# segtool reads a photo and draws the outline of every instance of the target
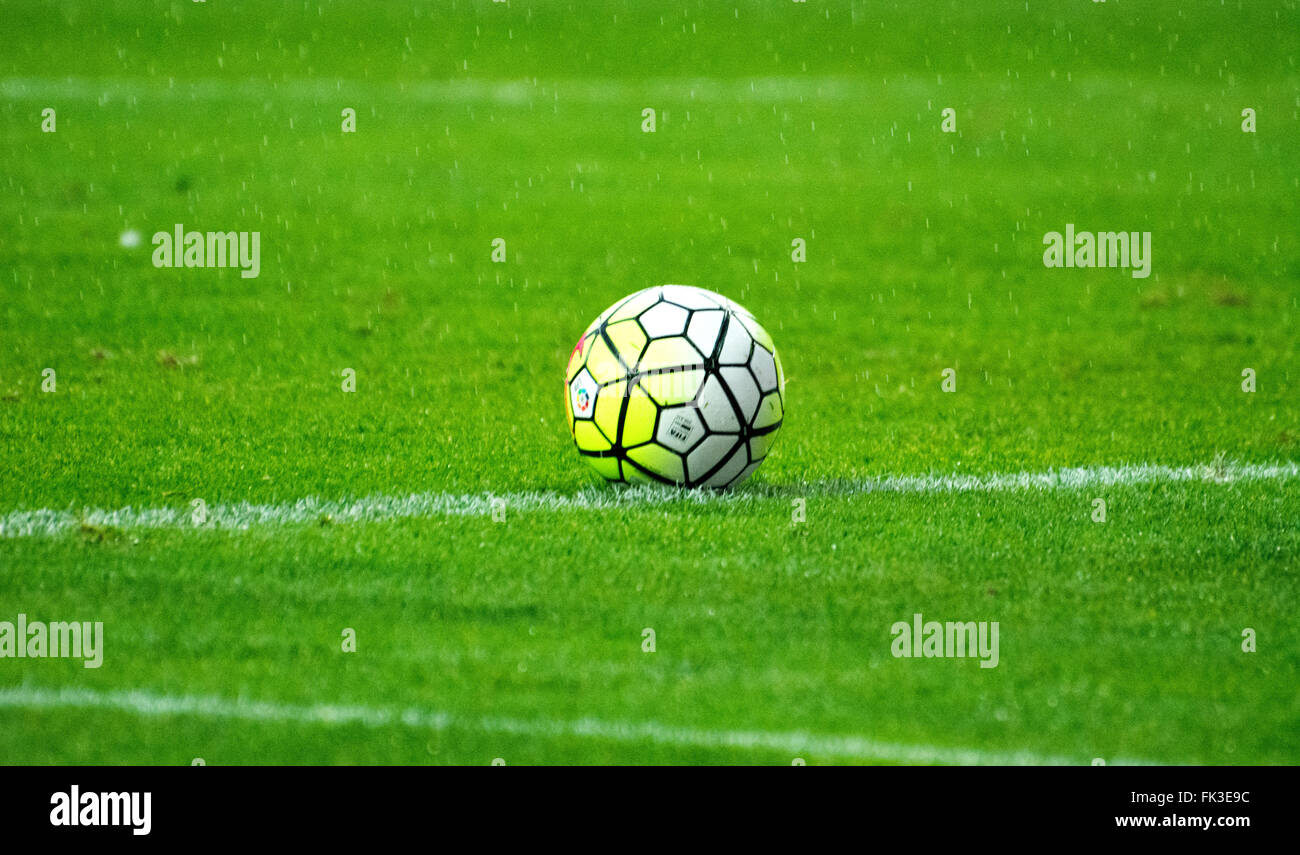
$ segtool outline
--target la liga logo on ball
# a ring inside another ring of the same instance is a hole
[[[784,418],[784,373],[772,338],[747,309],[721,295],[693,286],[665,285],[641,290],[614,303],[587,328],[572,351],[565,375],[568,424],[580,454],[606,481],[660,483],[691,487],[730,488],[746,480],[766,457]]]

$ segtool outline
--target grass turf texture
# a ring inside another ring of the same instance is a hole
[[[894,473],[1019,471],[1092,464],[1298,458],[1296,219],[1300,21],[1295,6],[1082,5],[1067,12],[1009,4],[853,7],[846,3],[649,6],[616,4],[580,16],[560,2],[370,10],[357,47],[358,11],[342,4],[63,5],[0,2],[0,31],[15,48],[0,59],[0,219],[0,509],[154,506],[442,491],[576,490],[594,483],[564,430],[561,374],[569,348],[593,315],[624,293],[669,280],[701,285],[741,300],[774,335],[789,377],[787,424],[755,481],[778,486]],[[1180,762],[1298,762],[1297,493],[1293,483],[1149,485],[1083,493],[832,497],[809,488],[808,524],[791,529],[789,502],[555,513],[260,530],[239,534],[96,532],[59,540],[0,540],[0,618],[104,620],[106,665],[0,659],[0,682],[431,709],[552,721],[594,717],[695,727],[852,734],[907,744]],[[117,712],[0,708],[0,759],[15,762],[485,762],[790,762],[783,753],[477,732],[145,718]],[[188,228],[262,231],[262,274],[152,268],[147,238],[179,221]],[[935,620],[1000,620],[1002,664],[890,658],[888,626],[918,611]],[[1153,232],[1153,274],[1043,268],[1041,236],[1065,226]],[[359,653],[337,653],[342,626],[358,628]],[[58,108],[58,133],[38,133],[42,107]],[[1094,492],[1112,508],[1104,526],[1089,520]],[[342,107],[357,109],[358,133],[338,133]],[[941,108],[957,109],[958,134],[939,132]],[[1260,632],[1259,653],[1239,651],[1244,626]],[[808,239],[809,261],[790,263],[791,238]],[[491,238],[508,240],[508,263],[490,263]],[[639,132],[645,106],[660,111],[657,134]],[[1258,111],[1259,133],[1240,132],[1245,106]],[[341,368],[357,370],[357,393],[340,391]],[[939,391],[945,367],[958,369],[958,392]],[[658,653],[640,652],[645,626],[657,629]],[[44,367],[58,371],[58,392],[39,391]],[[1258,392],[1241,392],[1242,368],[1257,370]],[[143,247],[117,245],[127,227],[143,232]]]

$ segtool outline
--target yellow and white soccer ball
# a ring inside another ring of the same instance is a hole
[[[614,482],[657,482],[684,486],[731,487],[743,482],[764,460],[784,419],[784,372],[771,337],[747,310],[722,295],[686,285],[666,285],[641,290],[613,304],[586,329],[571,353],[566,372],[566,408],[568,423],[580,454],[602,477]]]

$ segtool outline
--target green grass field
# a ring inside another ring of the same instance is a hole
[[[0,658],[0,763],[565,763],[1127,762],[1245,764],[1300,762],[1300,87],[1300,7],[1288,2],[702,2],[460,1],[434,4],[0,1],[0,476],[0,620],[103,621],[103,667],[66,659]],[[748,484],[725,496],[609,488],[579,460],[565,425],[562,377],[570,347],[592,318],[621,295],[666,281],[701,285],[745,303],[774,335],[788,377],[786,421],[771,457]],[[261,273],[153,267],[151,234],[185,228],[261,232]],[[1044,233],[1079,228],[1152,232],[1152,274],[1043,266]],[[919,612],[928,619],[1000,622],[1000,660],[894,658],[889,627]],[[415,494],[471,513],[288,514],[298,500],[381,502]],[[151,508],[186,519],[196,498],[218,513],[247,502],[269,510],[245,529],[137,524]],[[1050,490],[1001,476],[1083,468]],[[79,521],[49,530],[22,526],[48,509]],[[1165,466],[1193,477],[1130,477],[1123,467]],[[487,495],[507,497],[504,523],[481,511]],[[950,474],[997,488],[943,489]],[[356,133],[341,133],[342,109],[356,110]],[[57,131],[42,133],[42,109],[56,109]],[[656,109],[657,131],[642,133],[642,109]],[[792,239],[807,241],[807,261],[791,261]]]

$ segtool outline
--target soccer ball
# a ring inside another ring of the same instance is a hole
[[[656,482],[683,486],[732,487],[747,479],[768,454],[784,416],[784,373],[771,337],[746,309],[719,294],[686,285],[666,285],[639,291],[613,304],[588,327],[572,350],[566,372],[566,410],[569,426],[580,454],[602,476],[612,482]]]

